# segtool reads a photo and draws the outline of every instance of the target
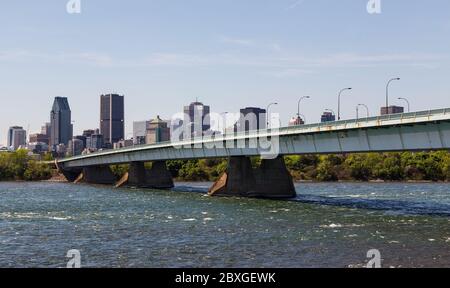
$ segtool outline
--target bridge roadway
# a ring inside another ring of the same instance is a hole
[[[450,108],[434,110],[340,121],[280,128],[279,129],[252,131],[198,138],[183,141],[134,146],[113,150],[108,150],[90,154],[57,160],[56,165],[69,181],[103,184],[113,184],[115,180],[109,168],[112,164],[130,164],[129,172],[117,184],[155,188],[173,188],[172,178],[165,165],[166,160],[204,159],[209,158],[229,158],[228,169],[210,190],[210,195],[228,195],[277,198],[294,197],[295,191],[291,177],[284,163],[283,155],[328,154],[375,152],[416,151],[450,150]],[[249,157],[262,156],[262,166],[252,170]],[[148,170],[144,168],[144,162],[153,162],[152,169]]]

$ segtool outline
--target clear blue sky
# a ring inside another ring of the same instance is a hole
[[[5,144],[7,128],[12,125],[30,126],[30,132],[37,132],[42,124],[49,120],[49,113],[54,96],[69,96],[76,133],[88,128],[97,128],[99,120],[99,94],[114,92],[126,95],[126,110],[127,136],[131,131],[133,121],[154,118],[157,114],[167,119],[197,97],[216,112],[234,112],[245,106],[264,106],[274,101],[281,103],[273,110],[281,113],[284,124],[296,113],[296,100],[303,95],[312,95],[312,99],[304,103],[302,112],[309,123],[317,122],[324,108],[336,109],[336,95],[340,88],[351,86],[355,90],[343,96],[343,118],[354,118],[356,104],[366,103],[374,115],[383,103],[385,82],[391,77],[403,77],[400,82],[393,83],[391,91],[393,103],[397,97],[409,97],[413,110],[420,110],[450,106],[450,0],[382,0],[382,14],[368,15],[366,8],[367,0],[129,0],[81,0],[82,14],[73,15],[66,13],[66,0],[2,0],[0,6],[0,143]]]

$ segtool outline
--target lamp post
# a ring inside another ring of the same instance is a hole
[[[402,100],[406,102],[407,103],[408,111],[409,113],[410,111],[410,104],[409,100],[403,97],[399,97],[398,100]]]
[[[360,106],[365,107],[366,111],[366,115],[368,119],[369,117],[369,109],[367,105],[363,104],[358,104],[356,108],[357,110],[357,119],[359,119],[359,108]]]
[[[298,102],[298,111],[297,115],[299,119],[300,117],[300,105],[302,101],[302,100],[306,99],[310,99],[312,97],[308,96],[304,96],[300,98]]]
[[[267,115],[266,116],[267,125],[267,129],[270,129],[270,120],[269,116],[270,118],[269,110],[272,105],[278,105],[278,103],[276,102],[272,103],[270,103],[267,107],[266,111]]]
[[[341,95],[344,91],[348,90],[352,90],[352,88],[345,88],[341,90],[340,91],[338,95],[338,120],[340,120],[341,119],[340,114],[340,109],[341,103],[340,105],[341,99]]]
[[[398,81],[402,79],[400,78],[394,78],[390,79],[387,83],[386,88],[386,109],[388,109],[389,105],[389,87],[391,83],[391,82],[396,81]]]

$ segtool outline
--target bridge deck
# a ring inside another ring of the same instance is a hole
[[[328,132],[334,135],[327,139],[320,139],[326,142],[332,141],[339,137],[339,133],[355,131],[363,131],[380,128],[410,127],[422,124],[446,123],[450,123],[450,108],[442,109],[400,114],[393,114],[389,115],[332,122],[305,125],[289,127],[285,127],[277,129],[242,132],[225,135],[219,135],[196,138],[187,141],[169,142],[147,145],[142,145],[134,146],[113,150],[107,150],[85,155],[77,156],[58,160],[59,163],[64,163],[77,162],[72,165],[75,166],[80,165],[87,160],[85,164],[94,165],[94,158],[102,158],[102,164],[107,158],[122,155],[142,153],[145,152],[164,150],[175,147],[191,147],[197,144],[201,146],[209,143],[213,143],[233,141],[245,139],[255,139],[279,136],[280,139],[287,138],[294,136],[305,137],[323,134]],[[437,137],[440,137],[440,145],[431,144],[414,147],[425,150],[432,148],[443,149],[450,148],[450,140],[446,139],[450,136],[448,129],[450,126],[446,124],[443,130],[446,134],[443,137],[440,130]],[[210,157],[222,157],[230,155],[229,151],[226,153],[212,153],[214,154],[202,153],[196,154],[192,152],[193,157],[185,156],[179,157],[173,153],[168,159],[180,159]],[[287,148],[282,150],[280,154],[290,154],[303,153],[301,149],[292,148],[292,149]],[[330,149],[329,153],[344,151],[341,146],[338,150],[337,145],[342,146],[339,139],[336,143],[331,145],[336,145],[336,149]],[[112,163],[125,163],[135,158],[126,157],[121,160],[115,159]],[[359,152],[370,151],[371,144],[367,143],[366,147]],[[314,142],[315,150],[311,149],[310,153],[321,153]],[[400,150],[406,146],[402,143],[401,148],[397,143],[393,150]],[[165,159],[169,156],[160,156],[153,160]],[[429,134],[426,143],[434,141]],[[397,131],[392,131],[389,135],[397,133],[402,133]],[[146,157],[147,161],[152,161],[152,157]],[[248,156],[257,154],[254,150]],[[380,151],[380,149],[373,149],[373,151]],[[416,133],[423,133],[422,130]],[[398,141],[403,142],[403,138]],[[306,149],[304,153],[310,151]],[[324,149],[324,153],[329,152]],[[359,150],[355,148],[355,152]],[[437,127],[435,129],[441,129]]]

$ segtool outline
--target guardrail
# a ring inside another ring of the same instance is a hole
[[[224,141],[230,141],[250,138],[279,136],[297,134],[315,133],[319,132],[343,130],[384,126],[399,124],[425,122],[433,118],[440,116],[448,117],[450,121],[450,108],[444,109],[439,109],[397,114],[393,114],[363,118],[320,123],[285,127],[274,129],[266,129],[237,132],[232,134],[224,134],[196,137],[187,140],[179,141],[169,141],[152,144],[135,145],[118,149],[113,149],[67,158],[59,159],[58,162],[65,162],[80,159],[103,156],[136,151],[177,146],[185,146],[211,142]],[[401,121],[398,123],[392,123],[392,121]]]

